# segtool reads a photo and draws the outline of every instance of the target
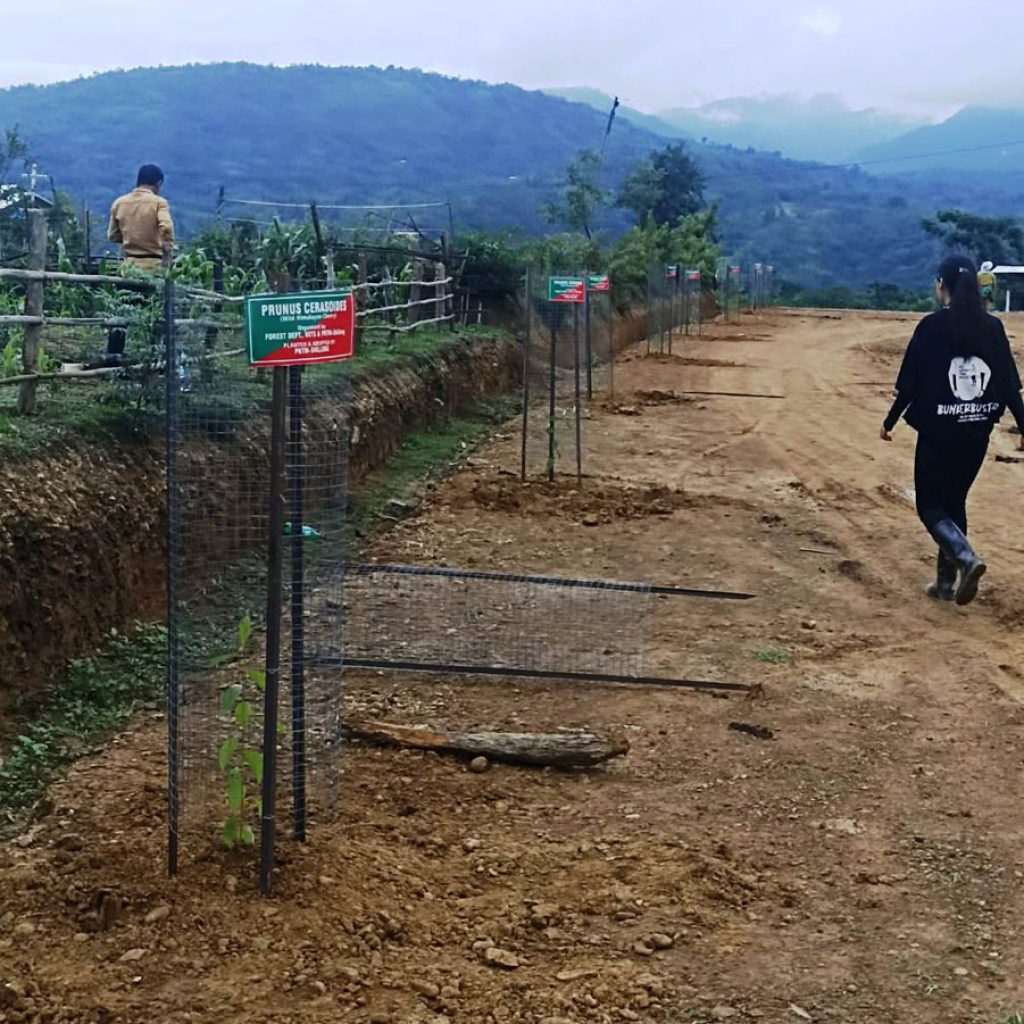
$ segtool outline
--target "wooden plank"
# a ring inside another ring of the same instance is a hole
[[[542,767],[572,768],[591,767],[628,753],[630,746],[624,734],[605,736],[587,731],[548,734],[540,733],[520,733],[443,731],[424,726],[406,726],[374,721],[344,720],[343,729],[351,737],[377,744],[449,753],[471,758],[482,756],[495,761]]]

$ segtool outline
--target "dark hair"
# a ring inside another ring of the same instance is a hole
[[[977,276],[977,267],[968,257],[961,255],[950,255],[939,265],[937,277],[950,297],[948,316],[952,327],[955,354],[965,358],[975,355],[987,355],[990,349],[991,324],[983,306]]]
[[[137,186],[147,186],[154,187],[162,184],[164,180],[164,175],[160,167],[154,164],[146,164],[140,167],[137,177]]]

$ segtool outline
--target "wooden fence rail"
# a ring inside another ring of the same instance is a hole
[[[29,234],[31,242],[27,268],[0,267],[0,280],[21,282],[25,289],[24,313],[0,315],[0,327],[23,328],[22,373],[0,379],[0,385],[18,385],[18,413],[30,413],[35,409],[36,389],[39,382],[102,380],[143,364],[84,368],[69,363],[61,372],[38,372],[45,328],[61,327],[130,328],[134,322],[131,317],[114,315],[84,316],[50,316],[44,312],[45,287],[49,284],[67,284],[156,294],[163,286],[164,276],[130,277],[46,270],[45,266],[47,245],[45,212],[29,210]],[[444,263],[415,257],[413,280],[366,280],[365,257],[359,258],[360,280],[351,286],[354,293],[365,296],[366,308],[357,300],[357,341],[363,332],[405,334],[426,326],[455,323],[455,277],[449,274]],[[186,284],[177,284],[176,292],[188,298],[214,303],[213,317],[176,320],[178,326],[205,329],[209,332],[240,332],[246,327],[240,320],[227,320],[219,315],[227,303],[243,303],[249,296],[232,295]],[[397,289],[404,289],[409,301],[393,302]],[[216,354],[218,358],[243,354],[244,348]],[[368,305],[375,293],[386,302],[383,306]],[[223,274],[215,271],[215,285],[222,286]]]

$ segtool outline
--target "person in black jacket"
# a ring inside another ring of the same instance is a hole
[[[916,506],[919,517],[938,545],[937,579],[926,591],[930,597],[966,605],[974,599],[987,566],[967,541],[966,503],[968,494],[985,458],[992,429],[1009,407],[1021,432],[1021,447],[1024,451],[1024,400],[1021,395],[1021,380],[1002,322],[983,309],[976,268],[968,258],[956,255],[943,260],[936,281],[936,295],[943,308],[920,322],[908,346],[896,383],[896,399],[881,429],[881,439],[888,442],[901,415],[918,433],[915,461]]]

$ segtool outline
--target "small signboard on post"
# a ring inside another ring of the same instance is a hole
[[[610,278],[608,274],[589,275],[588,286],[589,292],[602,293],[606,293],[610,292]]]
[[[666,268],[666,278],[671,279],[677,279],[679,271],[678,265],[667,265]]]
[[[352,288],[327,291],[269,295],[250,297],[246,302],[249,365],[279,367],[308,365],[350,359],[354,354],[355,300]]]
[[[548,298],[549,302],[572,304],[583,304],[585,300],[584,278],[580,277],[549,277]]]

